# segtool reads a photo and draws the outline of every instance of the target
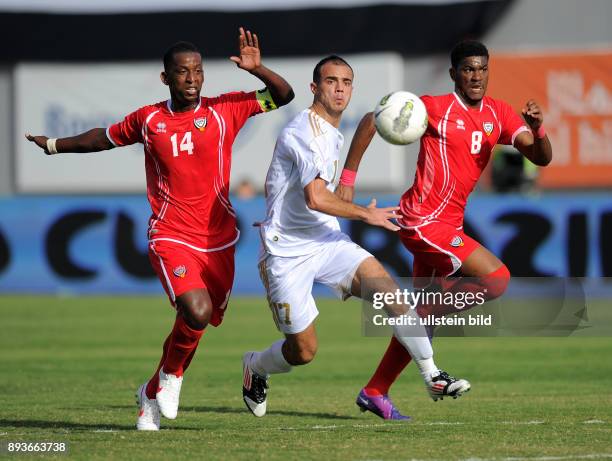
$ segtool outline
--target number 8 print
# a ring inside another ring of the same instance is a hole
[[[471,154],[479,154],[481,149],[482,141],[482,132],[480,131],[473,131],[472,134],[471,150]]]

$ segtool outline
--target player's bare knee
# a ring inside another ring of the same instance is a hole
[[[187,311],[188,320],[188,324],[193,328],[199,330],[206,328],[210,321],[211,317],[212,311],[209,306],[197,306],[191,310]]]
[[[184,298],[182,297],[177,298],[177,305],[187,324],[192,328],[198,330],[204,330],[210,321],[212,314],[212,304],[208,295],[201,295],[192,295]]]

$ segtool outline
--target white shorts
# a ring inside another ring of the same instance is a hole
[[[353,278],[358,267],[364,260],[373,256],[351,240],[346,234],[339,232],[333,240],[322,243],[317,251],[311,254],[292,257],[284,257],[268,254],[259,264],[260,276],[267,292],[268,300],[275,322],[279,330],[286,334],[294,334],[305,330],[317,316],[318,312],[312,293],[313,283],[318,282],[330,287],[341,299],[349,298]]]

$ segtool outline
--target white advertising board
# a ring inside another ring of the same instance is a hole
[[[50,157],[24,138],[26,132],[54,137],[70,136],[94,127],[105,127],[141,106],[168,99],[168,89],[160,81],[161,62],[119,64],[19,64],[15,71],[15,95],[16,183],[19,193],[120,193],[145,191],[143,148],[139,145],[90,154],[67,154]],[[255,116],[247,122],[235,142],[232,172],[233,181],[248,179],[261,191],[276,138],[282,127],[298,112],[312,103],[312,95],[309,88],[313,68],[320,57],[292,59],[264,59],[265,64],[285,77],[293,86],[297,97],[290,105],[272,113]],[[371,110],[383,95],[402,88],[404,80],[404,63],[399,55],[389,54],[344,56],[355,70],[353,99],[344,115],[341,128],[346,140],[343,155],[347,152],[354,131],[363,114]],[[414,159],[408,152],[414,152],[415,147],[405,148],[389,145],[376,136],[362,163],[358,179],[361,188],[399,191],[411,182]],[[205,81],[202,95],[212,95],[229,91],[258,89],[263,85],[254,77],[238,68],[229,60],[205,60]]]

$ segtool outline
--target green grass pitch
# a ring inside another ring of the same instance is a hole
[[[371,414],[360,414],[354,402],[357,392],[368,379],[389,339],[361,337],[359,303],[321,300],[317,324],[320,346],[315,362],[271,379],[267,417],[256,419],[245,409],[241,395],[241,358],[244,351],[264,348],[279,336],[263,298],[233,298],[223,326],[206,332],[184,382],[179,417],[174,421],[163,420],[160,433],[140,433],[134,430],[136,411],[133,393],[153,370],[159,358],[162,342],[172,325],[173,312],[162,297],[91,297],[73,298],[0,296],[0,441],[69,441],[69,459],[173,459],[359,460],[468,459],[523,460],[612,459],[612,342],[610,338],[438,338],[435,343],[438,364],[457,376],[469,378],[473,391],[459,399],[433,403],[427,396],[416,370],[410,365],[392,390],[391,396],[402,411],[414,417],[411,423],[385,422]]]

